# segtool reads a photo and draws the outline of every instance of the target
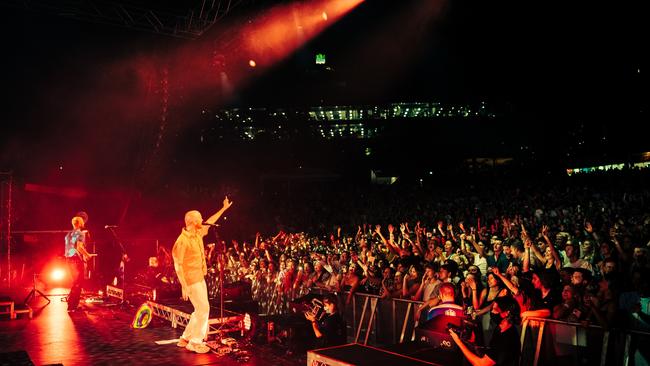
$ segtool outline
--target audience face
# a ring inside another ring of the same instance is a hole
[[[498,285],[498,282],[494,274],[490,273],[487,276],[487,281],[488,287],[494,287]]]
[[[334,313],[336,309],[336,305],[332,302],[326,301],[323,302],[323,307],[324,311],[328,314],[332,314]]]
[[[496,301],[492,303],[492,306],[491,313],[495,314],[499,314],[499,316],[502,320],[503,321],[507,319],[509,314],[509,311],[504,311],[501,309],[500,308],[497,302]]]
[[[640,262],[645,261],[646,257],[646,250],[643,248],[635,247],[633,253],[633,257],[635,261]]]
[[[613,261],[607,261],[604,263],[603,270],[603,274],[611,274],[616,272],[616,263]]]
[[[606,258],[610,257],[611,253],[611,251],[609,245],[606,243],[602,243],[600,246],[600,254],[602,258]]]
[[[396,272],[395,275],[394,279],[395,287],[396,290],[401,290],[402,288],[403,282],[402,275],[400,272]]]
[[[591,242],[589,241],[584,241],[582,245],[582,249],[581,249],[583,254],[586,255],[592,254],[593,248],[593,246]]]
[[[505,245],[507,246],[503,246],[503,250],[504,254],[508,257],[511,257],[512,255],[512,250],[510,245]]]
[[[509,276],[515,276],[519,274],[520,267],[518,266],[520,265],[514,265],[510,264],[506,270],[506,274]]]
[[[534,288],[540,290],[542,289],[542,285],[538,275],[537,274],[533,274],[532,277],[532,283]]]
[[[289,259],[288,259],[286,263],[286,267],[288,271],[294,271],[295,269],[295,264],[293,260]]]
[[[448,279],[450,275],[450,272],[446,269],[441,267],[438,273],[438,279],[442,281],[444,281]]]
[[[565,248],[565,252],[567,257],[572,258],[574,258],[575,255],[577,255],[577,253],[575,253],[575,250],[573,245],[566,245]]]
[[[452,245],[451,241],[447,241],[444,246],[444,249],[445,251],[448,255],[452,253],[453,249],[453,245]]]
[[[563,288],[561,296],[564,303],[565,302],[572,300],[575,294],[574,291],[573,287],[569,285],[565,285]]]
[[[367,240],[365,238],[361,238],[359,241],[359,246],[363,249],[367,248]]]
[[[588,292],[583,295],[583,302],[586,306],[590,307],[591,306],[597,306],[599,302],[598,301],[598,297],[595,295]]]
[[[347,252],[343,252],[340,257],[340,261],[343,263],[346,263],[348,260],[348,254]]]
[[[544,252],[544,257],[547,262],[553,260],[552,250],[551,250],[548,246]]]
[[[473,275],[477,275],[479,271],[479,268],[477,266],[473,266],[473,265],[468,268],[468,273]]]
[[[575,286],[582,286],[584,281],[584,277],[582,272],[578,271],[575,271],[572,275],[571,280],[571,284]]]

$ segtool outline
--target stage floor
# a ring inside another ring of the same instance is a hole
[[[22,352],[26,352],[34,365],[60,364],[65,365],[206,365],[214,364],[223,365],[273,365],[302,366],[306,364],[306,354],[287,356],[283,347],[260,345],[241,346],[242,350],[248,351],[252,357],[246,362],[241,362],[230,355],[221,356],[215,353],[209,353],[201,355],[176,347],[175,343],[157,346],[156,341],[175,339],[182,335],[183,327],[173,329],[168,321],[157,319],[144,329],[131,329],[136,307],[121,309],[115,306],[110,307],[99,304],[83,304],[84,311],[67,313],[67,303],[60,301],[61,296],[53,296],[50,305],[41,296],[31,301],[35,316],[31,320],[24,317],[10,321],[8,317],[0,319],[0,341],[2,345],[0,352],[0,365],[12,364],[29,365],[28,358]],[[64,293],[68,290],[52,289],[50,293]],[[25,298],[16,295],[12,298]]]

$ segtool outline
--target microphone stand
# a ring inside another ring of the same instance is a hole
[[[126,269],[126,258],[128,258],[128,255],[121,241],[115,231],[116,227],[107,225],[105,228],[110,231],[114,239],[118,244],[121,250],[121,258],[120,262],[121,272],[121,281],[123,289],[122,288],[123,293],[122,300],[118,305],[124,305],[126,301],[126,285],[125,281],[126,275],[125,277]]]
[[[219,299],[220,318],[223,319],[224,296],[223,289],[223,285],[224,279],[223,275],[224,269],[225,264],[223,260],[223,256],[225,255],[225,249],[221,244],[219,235],[217,229],[219,225],[215,224],[211,224],[203,223],[203,225],[207,225],[211,227],[215,243],[217,255],[217,261],[219,268]]]

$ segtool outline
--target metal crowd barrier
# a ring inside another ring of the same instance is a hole
[[[650,360],[650,332],[620,328],[604,328],[594,324],[586,325],[551,319],[529,318],[520,327],[522,365],[536,365],[552,363],[557,366],[562,364],[617,365],[629,366],[648,365]],[[342,313],[348,325],[348,341],[379,346],[400,343],[415,340],[416,310],[422,302],[402,299],[382,299],[378,296],[356,292],[350,304],[342,307]],[[342,305],[349,292],[337,292]],[[312,293],[323,294],[330,293],[321,289],[312,289]]]
[[[549,362],[556,362],[563,357],[574,364],[605,365],[649,365],[650,359],[650,337],[650,332],[624,328],[604,328],[598,325],[577,323],[541,318],[531,318],[522,324],[521,335],[522,355],[522,365],[526,356],[532,356],[532,360],[528,359],[532,365],[545,364]],[[528,329],[532,332],[529,343],[526,336]],[[543,363],[542,355],[553,358]],[[526,349],[533,352],[525,353]]]
[[[414,340],[416,323],[416,310],[422,302],[403,299],[382,299],[376,295],[361,293],[355,293],[350,304],[342,307],[342,314],[348,326],[348,333],[353,335],[350,341],[359,343],[377,345],[401,343],[405,341]],[[349,292],[337,292],[341,304],[343,304]],[[325,294],[330,292],[313,287],[311,293]]]

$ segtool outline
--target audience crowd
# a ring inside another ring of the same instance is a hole
[[[305,295],[313,288],[345,294],[342,300],[347,306],[356,292],[421,302],[416,316],[420,317],[440,302],[441,284],[450,283],[455,287],[455,303],[485,328],[493,328],[490,315],[492,305],[498,297],[511,297],[520,305],[522,322],[532,317],[552,318],[576,323],[595,324],[605,327],[622,326],[650,331],[650,300],[648,251],[650,242],[650,192],[645,185],[647,172],[625,172],[625,179],[616,180],[616,173],[581,180],[579,184],[517,188],[491,189],[450,196],[439,193],[427,198],[414,195],[407,200],[381,201],[381,215],[358,215],[354,217],[390,217],[395,219],[379,223],[359,222],[354,226],[336,227],[326,236],[300,232],[280,232],[270,238],[257,233],[254,240],[227,244],[224,258],[226,281],[250,283],[253,297],[259,304],[261,313],[280,314],[287,312],[289,302]],[[212,245],[206,254],[211,266],[216,268],[218,262]],[[413,205],[404,207],[405,201]]]

